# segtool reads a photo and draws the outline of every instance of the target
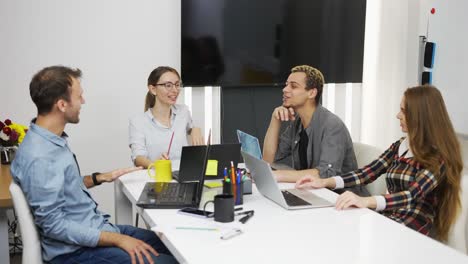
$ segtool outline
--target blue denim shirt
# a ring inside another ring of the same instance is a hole
[[[18,150],[15,158],[11,166],[11,174],[15,182],[19,184],[25,195],[33,214],[35,223],[39,231],[41,239],[43,259],[48,261],[57,256],[73,252],[82,247],[93,247],[97,246],[101,231],[120,232],[118,228],[108,222],[109,215],[104,214],[97,210],[97,204],[92,198],[83,182],[78,165],[67,143],[67,137],[65,133],[60,137],[47,130],[32,123],[28,132]]]

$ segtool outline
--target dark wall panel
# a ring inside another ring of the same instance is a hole
[[[282,104],[282,86],[232,87],[222,87],[221,110],[222,143],[227,143],[238,142],[237,137],[236,130],[239,129],[245,132],[253,135],[259,138],[260,144],[263,148],[263,140],[271,118],[274,108]]]

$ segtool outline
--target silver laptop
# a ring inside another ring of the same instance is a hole
[[[241,151],[246,166],[250,171],[251,175],[254,180],[258,190],[264,196],[283,207],[289,210],[328,207],[334,206],[334,204],[306,190],[288,189],[281,190],[278,185],[270,167],[268,163],[253,156],[243,151]]]

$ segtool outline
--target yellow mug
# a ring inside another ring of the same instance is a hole
[[[147,170],[148,176],[154,179],[158,182],[171,182],[172,180],[172,169],[171,160],[157,160],[149,166]],[[155,174],[153,175],[151,172],[151,168],[154,167]]]

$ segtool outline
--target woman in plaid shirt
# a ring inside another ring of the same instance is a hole
[[[455,221],[461,207],[460,192],[461,172],[463,168],[460,147],[442,97],[438,89],[432,86],[425,85],[406,89],[400,105],[400,111],[397,115],[402,131],[408,135],[393,143],[379,158],[362,168],[342,175],[324,179],[306,176],[297,181],[296,188],[340,188],[371,183],[379,177],[385,174],[388,193],[382,195],[367,197],[361,197],[351,192],[346,192],[339,196],[336,202],[336,208],[340,210],[350,207],[369,208],[380,211],[388,217],[426,235],[431,235],[442,241],[446,241],[451,226]]]

